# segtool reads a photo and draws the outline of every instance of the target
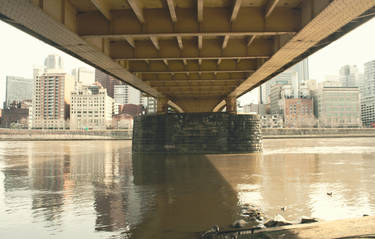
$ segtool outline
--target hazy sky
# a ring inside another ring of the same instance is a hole
[[[34,65],[42,65],[46,56],[50,54],[60,54],[63,58],[66,71],[70,72],[73,68],[83,66],[89,67],[88,65],[72,57],[9,25],[0,20],[0,31],[1,35],[0,42],[0,102],[3,102],[5,97],[5,79],[7,75],[19,76],[32,78],[32,70]],[[309,57],[309,68],[310,78],[323,81],[326,75],[337,75],[341,66],[348,64],[358,66],[361,72],[363,71],[363,64],[371,60],[375,60],[375,18],[374,18],[346,35],[317,52]],[[251,92],[241,98],[241,104],[245,104],[256,101],[257,97],[257,92]]]

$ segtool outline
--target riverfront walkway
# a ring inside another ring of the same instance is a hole
[[[333,238],[337,239],[368,238],[375,238],[375,216],[370,216],[366,217],[323,222],[308,224],[302,224],[265,229],[254,233],[253,238],[257,238],[278,239],[282,238],[293,239],[324,239]],[[251,238],[250,234],[246,235],[241,235],[237,238]],[[367,235],[373,235],[371,236],[366,236]]]

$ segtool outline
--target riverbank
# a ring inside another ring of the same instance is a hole
[[[223,238],[223,236],[230,238],[237,238],[246,239],[257,238],[278,239],[282,238],[295,239],[326,239],[330,238],[339,239],[371,238],[375,238],[375,216],[365,216],[358,218],[353,218],[330,221],[306,223],[289,225],[267,228],[254,227],[220,231],[218,227],[212,229],[201,236],[202,239],[211,238]]]
[[[0,131],[0,141],[32,141],[55,140],[132,140],[132,130],[92,130],[88,131],[80,130],[36,130],[14,129],[6,129],[2,128]]]
[[[273,139],[294,138],[330,138],[353,137],[375,137],[375,128],[262,128],[263,139]]]
[[[38,130],[16,129],[12,129],[0,128],[0,141],[10,141],[14,140],[27,141],[59,140],[132,140],[132,130],[87,130],[89,131],[81,130]],[[333,138],[356,137],[375,137],[375,129],[369,128],[262,128],[263,139],[308,138]]]
[[[369,237],[364,237],[364,235],[375,235],[375,216],[369,216],[365,217],[322,222],[307,224],[302,224],[286,226],[275,228],[264,229],[253,234],[255,237],[273,239],[285,238],[294,239],[321,239],[334,238],[338,239],[351,238],[371,238]],[[240,237],[243,238],[253,238],[249,236],[250,237]]]

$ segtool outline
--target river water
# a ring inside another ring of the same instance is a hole
[[[264,152],[260,154],[234,155],[148,155],[131,155],[131,141],[64,141],[0,142],[0,238],[167,238],[195,238],[198,232],[203,231],[213,225],[228,226],[239,217],[241,205],[250,203],[262,209],[269,218],[279,214],[292,221],[298,221],[302,215],[328,220],[355,217],[360,217],[364,214],[375,215],[375,138],[341,138],[339,139],[296,139],[264,140]],[[332,197],[326,194],[332,191]],[[284,212],[280,207],[287,207]]]

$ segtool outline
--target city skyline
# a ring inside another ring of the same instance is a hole
[[[2,54],[0,61],[1,68],[0,75],[0,99],[3,103],[5,99],[5,80],[6,76],[16,76],[28,78],[32,77],[33,66],[43,65],[44,58],[50,54],[57,54],[61,55],[64,61],[65,71],[70,74],[73,69],[79,67],[94,68],[79,60],[15,28],[1,21],[0,22],[0,30],[3,34],[2,43],[0,47]],[[318,82],[323,81],[326,75],[338,75],[340,67],[344,65],[357,65],[360,72],[363,72],[364,64],[369,61],[375,59],[375,48],[370,38],[366,36],[375,31],[375,18],[366,23],[319,51],[309,57],[309,73],[311,79],[316,79]],[[241,97],[240,101],[246,103],[257,101],[258,92],[254,91]]]

